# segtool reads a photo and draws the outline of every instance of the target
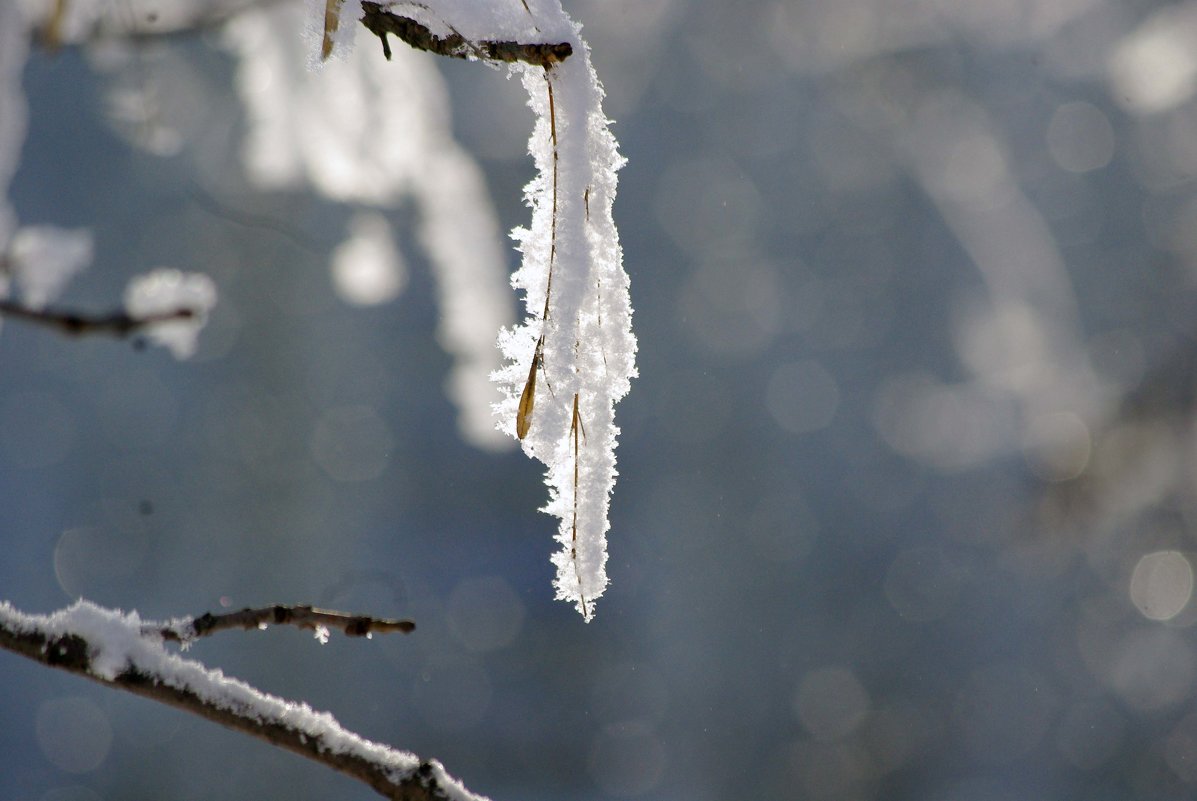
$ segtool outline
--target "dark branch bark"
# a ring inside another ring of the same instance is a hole
[[[314,630],[321,626],[339,630],[349,637],[362,637],[377,633],[409,633],[415,629],[415,624],[408,620],[385,619],[321,609],[305,605],[286,606],[276,605],[257,609],[246,608],[239,611],[216,615],[208,613],[190,620],[171,623],[163,627],[146,629],[147,633],[154,632],[167,641],[187,642],[222,631],[233,629],[258,629],[270,625],[291,625],[300,628]]]
[[[163,322],[189,320],[197,316],[196,310],[184,307],[142,317],[134,317],[121,310],[100,316],[64,310],[29,308],[11,300],[0,299],[0,315],[52,328],[71,336],[79,336],[91,334],[105,334],[123,338],[135,333],[148,326]]]
[[[445,37],[438,37],[426,26],[415,20],[384,10],[379,3],[362,0],[363,13],[362,24],[381,40],[385,57],[390,60],[391,52],[387,36],[392,34],[414,48],[453,58],[486,60],[508,62],[524,62],[548,69],[572,55],[572,46],[569,42],[553,43],[523,43],[507,41],[483,41],[473,42],[455,32]]]
[[[76,633],[51,633],[17,620],[7,620],[0,614],[0,650],[7,650],[39,663],[66,671],[197,715],[231,729],[245,733],[309,759],[362,782],[384,797],[396,801],[459,801],[477,797],[454,786],[438,762],[424,759],[412,769],[403,769],[387,762],[387,757],[406,758],[400,753],[342,731],[357,742],[370,747],[370,755],[344,749],[343,739],[333,743],[324,733],[309,731],[263,714],[261,709],[225,698],[220,704],[190,687],[178,687],[178,680],[130,662],[112,678],[94,672],[94,661],[103,649],[103,643],[92,642]],[[152,642],[159,631],[152,629],[149,636]]]

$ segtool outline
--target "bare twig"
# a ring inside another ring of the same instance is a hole
[[[391,59],[391,51],[387,36],[394,35],[411,47],[449,57],[466,59],[473,58],[506,62],[523,62],[547,68],[563,61],[573,53],[570,42],[552,43],[524,43],[508,41],[471,41],[456,32],[444,37],[437,36],[426,26],[417,21],[385,10],[379,3],[362,0],[363,13],[362,24],[381,40],[385,57]]]
[[[55,329],[67,335],[78,336],[93,334],[105,334],[123,338],[135,333],[148,326],[165,322],[189,320],[198,316],[195,309],[183,307],[140,317],[132,316],[122,311],[116,311],[108,314],[96,315],[64,310],[30,308],[8,299],[0,299],[0,316],[17,319]]]
[[[0,650],[7,650],[44,665],[56,668],[183,710],[260,739],[363,782],[384,797],[396,801],[481,801],[446,774],[439,762],[425,760],[367,740],[342,728],[327,715],[320,715],[299,704],[270,696],[196,663],[165,652],[156,628],[138,628],[138,620],[82,602],[53,616],[24,615],[0,601]],[[102,620],[103,626],[72,625],[72,615],[82,612],[78,619]]]
[[[222,631],[233,629],[259,629],[271,625],[290,625],[305,629],[315,630],[321,627],[340,630],[349,637],[362,637],[377,633],[409,633],[415,629],[415,624],[409,620],[385,619],[321,609],[306,605],[276,605],[257,609],[246,608],[239,611],[216,615],[208,613],[190,620],[174,621],[164,626],[147,628],[146,633],[155,632],[166,641],[187,642]]]

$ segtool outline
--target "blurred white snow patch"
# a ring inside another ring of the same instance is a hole
[[[216,302],[217,295],[215,285],[207,275],[185,272],[169,268],[160,268],[133,279],[126,290],[124,299],[126,311],[135,318],[143,319],[163,315],[182,309],[190,309],[191,317],[168,319],[150,324],[145,330],[147,337],[156,344],[169,348],[177,359],[186,359],[194,353],[199,332],[206,322],[208,314]]]
[[[355,214],[349,223],[349,237],[333,251],[331,265],[333,284],[338,295],[348,304],[367,306],[390,302],[400,295],[407,282],[407,269],[401,253],[395,244],[389,224],[381,213],[363,211]]]
[[[463,440],[476,447],[496,452],[514,449],[515,444],[502,428],[496,427],[494,410],[503,399],[500,390],[491,380],[483,365],[464,363],[453,367],[445,383],[446,393],[459,411],[458,428]]]
[[[44,0],[4,0],[0,5],[14,5],[18,14],[23,14],[32,28],[43,31],[53,18],[55,41],[62,43],[76,43],[81,41],[102,22],[111,10],[111,0],[83,0],[79,2],[55,3]]]
[[[28,110],[22,86],[22,78],[28,53],[29,34],[26,25],[26,18],[19,7],[0,1],[0,252],[4,252],[17,225],[16,214],[8,199],[9,184],[19,164],[20,153],[26,134]]]
[[[10,251],[16,282],[25,305],[33,309],[41,309],[60,295],[68,282],[91,262],[93,255],[93,241],[90,231],[83,229],[68,230],[52,226],[27,226],[19,229],[13,237]]]
[[[1188,100],[1197,88],[1197,9],[1191,6],[1173,6],[1154,13],[1141,25],[1118,43],[1110,59],[1108,68],[1113,97],[1130,111],[1142,114],[1159,113],[1176,107]]]
[[[252,182],[273,189],[309,184],[329,199],[386,209],[409,197],[415,201],[418,243],[427,253],[436,283],[441,316],[437,337],[455,362],[446,389],[460,411],[459,426],[466,441],[491,449],[510,447],[493,428],[490,406],[503,396],[485,378],[500,365],[494,333],[515,319],[499,225],[480,167],[453,138],[447,89],[432,60],[399,46],[387,62],[369,33],[356,21],[345,29],[368,38],[361,47],[315,73],[303,67],[319,44],[303,45],[299,31],[311,24],[322,3],[310,0],[315,5],[277,4],[240,13],[226,28],[227,44],[238,56],[237,85],[247,110],[247,129],[243,157]],[[369,215],[359,215],[344,246],[334,255],[333,278],[338,293],[350,303],[382,303],[401,292],[403,283],[400,254],[393,244],[395,273],[382,268],[383,224],[367,222]],[[456,29],[469,38],[473,29],[509,32],[496,38],[516,40],[519,27],[490,29],[490,4],[464,2],[437,8],[437,15],[454,20]],[[528,13],[516,2],[507,23],[527,26]],[[420,16],[416,4],[406,4],[402,12]]]
[[[1129,594],[1132,601],[1144,617],[1158,621],[1167,621],[1179,615],[1189,603],[1194,590],[1194,577],[1191,564],[1183,553],[1170,550],[1145,554],[1136,564],[1130,581]]]
[[[156,83],[143,80],[139,83],[115,84],[106,91],[105,108],[109,121],[118,134],[132,145],[158,157],[171,157],[181,152],[185,143],[183,135],[178,129],[165,123],[163,119],[162,101]],[[123,76],[118,76],[117,80],[131,80]]]

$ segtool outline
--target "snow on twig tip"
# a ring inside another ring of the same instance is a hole
[[[216,302],[215,284],[206,275],[195,273],[184,273],[178,270],[161,268],[133,279],[125,291],[125,307],[130,317],[141,322],[138,326],[153,343],[168,347],[177,359],[186,359],[194,353],[199,332],[206,323],[208,314]]]

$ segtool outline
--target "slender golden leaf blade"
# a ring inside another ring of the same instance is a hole
[[[530,430],[535,398],[536,379],[539,355],[539,347],[536,354],[533,358],[527,381],[519,401],[516,424],[517,437],[522,440],[526,437]]]
[[[333,38],[339,28],[339,18],[343,0],[326,0],[321,51],[321,60],[327,60],[333,51],[334,43]]]

